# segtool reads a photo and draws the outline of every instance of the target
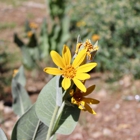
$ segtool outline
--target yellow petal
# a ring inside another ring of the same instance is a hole
[[[62,82],[62,87],[66,90],[70,87],[71,83],[71,80],[68,78],[64,77],[63,81]]]
[[[95,88],[95,85],[91,85],[93,86],[88,87],[86,92],[84,93],[83,94],[82,92],[83,96],[89,95]]]
[[[85,109],[83,106],[79,105],[78,108],[82,110],[86,110]]]
[[[76,57],[73,62],[72,66],[75,68],[77,68],[84,60],[86,56],[86,50],[84,49],[85,50],[81,50]]]
[[[71,103],[78,105],[77,100],[76,102],[75,98],[72,97],[71,99]]]
[[[71,61],[71,53],[69,49],[66,45],[64,45],[62,53],[62,57],[65,63],[65,65],[69,65]]]
[[[46,69],[45,67],[43,71],[49,74],[56,75],[61,75],[63,73],[62,70],[60,70],[57,68],[46,67]]]
[[[97,100],[92,98],[83,98],[83,101],[89,104],[98,104],[100,101]]]
[[[77,72],[75,78],[81,80],[85,80],[90,78],[90,75],[86,73],[81,73]]]
[[[73,80],[75,84],[81,91],[86,92],[86,88],[81,81],[75,78],[71,79]]]
[[[84,104],[86,105],[84,106],[87,111],[92,114],[96,114],[96,113],[88,104]]]
[[[80,72],[88,72],[94,68],[97,64],[98,63],[87,63],[89,64],[85,64],[77,68],[77,71]]]
[[[63,69],[65,66],[64,62],[61,56],[55,51],[51,51],[51,53],[50,53],[53,61],[57,66]]]
[[[80,101],[78,108],[82,110],[86,109],[85,108],[84,105],[85,107],[85,102],[84,101]]]

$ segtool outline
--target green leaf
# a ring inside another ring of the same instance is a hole
[[[7,140],[6,136],[2,129],[0,127],[0,140]]]
[[[52,31],[50,35],[50,38],[51,50],[59,50],[59,47],[61,46],[58,45],[60,41],[61,33],[61,29],[59,25],[54,24],[53,27]],[[64,45],[64,44],[63,43],[63,45]]]
[[[21,48],[22,53],[23,57],[23,63],[27,68],[32,69],[35,67],[35,63],[34,60],[31,55],[30,50],[27,46],[25,46]]]
[[[31,106],[31,102],[27,92],[21,84],[19,83],[14,79],[12,79],[12,90],[13,102],[13,106],[12,106],[15,113],[16,114],[20,116],[24,114],[29,108]]]
[[[26,82],[26,80],[24,72],[24,68],[25,67],[21,66],[18,71],[16,75],[15,75],[13,79],[14,79],[23,86],[25,86]]]
[[[29,21],[27,19],[25,22],[25,32],[31,31],[31,29],[29,25]]]
[[[56,104],[57,106],[61,106],[62,105],[62,101],[63,95],[62,97],[63,92],[60,81],[62,81],[61,78],[63,77],[59,76],[56,76],[56,90],[57,88],[56,93]]]
[[[14,127],[12,134],[12,136],[11,140],[45,140],[46,138],[47,133],[48,129],[48,127],[39,120],[35,112],[35,105],[34,105],[19,119]]]
[[[50,122],[53,115],[54,110],[56,105],[56,91],[57,93],[56,84],[56,77],[54,77],[49,83],[45,85],[45,86],[42,90],[38,97],[36,104],[36,112],[39,119],[48,126],[50,125]],[[71,133],[74,129],[76,125],[79,118],[80,110],[76,107],[78,106],[68,106],[66,104],[62,112],[59,109],[59,114],[60,114],[58,118],[59,120],[56,125],[55,127],[55,131],[58,133],[62,134],[66,134],[66,135]],[[61,110],[61,107],[60,108]]]

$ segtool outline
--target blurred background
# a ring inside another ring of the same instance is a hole
[[[94,45],[98,40],[99,49],[93,61],[97,62],[98,66],[91,73],[91,79],[86,83],[87,85],[96,84],[96,89],[91,96],[101,101],[100,104],[93,107],[98,114],[94,116],[82,111],[79,122],[74,132],[69,136],[58,136],[58,140],[119,140],[140,140],[140,134],[139,125],[140,119],[140,87],[140,8],[140,0],[119,0],[121,1],[101,0],[96,1],[88,0],[79,0],[75,1],[65,0],[35,0],[31,1],[13,0],[0,0],[0,122],[1,126],[7,135],[9,137],[16,120],[18,119],[11,109],[12,104],[11,85],[13,70],[18,68],[23,64],[27,81],[26,88],[32,101],[35,102],[39,92],[46,83],[51,77],[50,77],[42,71],[44,67],[53,65],[49,55],[49,53],[52,49],[58,51],[60,54],[64,44],[68,45],[74,53],[75,48],[77,41],[77,36],[80,35],[82,42],[89,38]]]

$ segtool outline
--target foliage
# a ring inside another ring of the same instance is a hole
[[[60,52],[61,52],[64,43],[68,42],[70,36],[69,33],[69,26],[70,20],[68,16],[66,15],[67,11],[67,7],[66,9],[65,4],[64,0],[63,2],[59,0],[52,1],[50,0],[51,1],[46,1],[48,7],[49,13],[49,17],[50,19],[48,23],[48,20],[44,19],[42,24],[40,33],[41,34],[37,35],[37,31],[38,25],[35,23],[31,23],[33,22],[26,21],[25,26],[25,33],[28,40],[26,44],[24,40],[23,42],[18,36],[16,32],[14,36],[14,41],[18,46],[21,50],[23,57],[23,63],[26,68],[31,69],[36,68],[34,67],[39,67],[39,62],[45,60],[49,61],[49,53],[52,49],[57,51]]]
[[[12,78],[10,74],[10,70],[12,69],[12,65],[10,64],[13,60],[14,56],[7,51],[6,52],[7,47],[4,45],[3,47],[1,44],[0,51],[0,88],[1,92],[0,99],[3,95],[3,97],[5,96],[4,87],[10,86],[10,82]]]
[[[95,54],[98,49],[97,44],[92,45],[89,39],[85,42],[80,42],[80,38],[78,38],[76,48],[76,52],[74,56],[71,56],[71,52],[68,46],[64,45],[62,51],[62,58],[56,51],[52,50],[50,53],[53,61],[59,68],[54,68],[48,67],[44,68],[44,72],[55,75],[43,88],[40,93],[36,102],[32,105],[29,97],[27,92],[25,88],[26,80],[23,65],[18,70],[14,70],[12,84],[13,110],[20,118],[16,123],[13,129],[12,133],[11,140],[18,140],[22,139],[35,140],[56,140],[56,133],[67,135],[72,133],[79,119],[80,111],[87,111],[92,114],[96,114],[96,112],[92,109],[91,104],[98,104],[99,102],[98,100],[88,97],[84,97],[91,93],[94,89],[95,85],[89,86],[91,87],[86,88],[85,83],[90,77],[89,71],[93,69],[97,64],[90,61]],[[0,137],[6,140],[4,133],[0,129]]]
[[[17,72],[15,74],[12,80],[12,89],[13,103],[13,107],[12,105],[13,110],[18,116],[22,116],[30,107],[31,106],[31,102],[29,98],[28,94],[25,88],[24,88],[26,81],[25,77],[24,72],[23,66],[21,66]]]
[[[100,45],[100,50],[97,57],[96,58],[98,63],[98,67],[97,70],[100,71],[109,71],[113,72],[115,77],[119,77],[125,74],[132,73],[136,78],[140,78],[139,72],[140,73],[138,66],[140,62],[139,56],[140,50],[140,31],[139,33],[140,27],[140,22],[139,18],[140,14],[140,1],[136,0],[128,1],[130,0],[116,1],[112,2],[111,0],[105,0],[107,1],[102,0],[93,2],[92,0],[84,1],[85,0],[79,1],[79,0],[72,3],[71,16],[72,20],[71,25],[72,28],[71,33],[72,32],[74,37],[76,36],[79,31],[79,33],[84,40],[89,37],[93,35],[92,40],[93,42],[95,37],[95,35],[99,35]]]

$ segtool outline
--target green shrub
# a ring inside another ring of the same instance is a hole
[[[77,30],[81,36],[81,38],[85,40],[85,39],[90,37],[92,40],[92,35],[98,34],[100,38],[99,43],[100,47],[100,51],[96,57],[97,62],[98,60],[98,71],[106,71],[108,70],[115,73],[116,74],[118,74],[118,77],[127,73],[132,73],[136,78],[140,78],[140,65],[139,55],[140,51],[140,19],[139,21],[140,13],[140,1],[136,0],[129,1],[129,0],[114,1],[108,0],[104,1],[104,0],[95,1],[89,0],[85,1],[83,0],[79,0],[74,3],[73,4],[73,9],[71,12],[72,21],[71,23],[72,29],[71,31],[74,35],[74,37],[77,36]],[[135,60],[136,58],[137,60],[136,62]],[[135,61],[135,64],[133,64],[134,62]]]

